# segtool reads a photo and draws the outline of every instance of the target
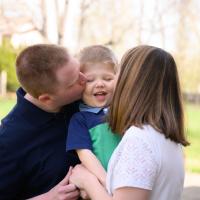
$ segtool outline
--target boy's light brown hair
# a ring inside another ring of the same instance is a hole
[[[112,131],[123,135],[128,128],[133,125],[142,128],[143,125],[148,124],[153,127],[168,138],[177,143],[181,143],[185,146],[190,144],[185,138],[184,129],[184,118],[181,93],[176,63],[173,58],[168,52],[156,47],[143,45],[145,46],[139,46],[129,50],[123,57],[120,65],[121,69],[111,105],[110,109],[109,122]]]
[[[81,50],[78,56],[79,61],[80,61],[81,66],[81,70],[82,72],[85,66],[97,63],[103,63],[107,64],[112,65],[115,73],[117,73],[118,69],[118,64],[117,59],[114,54],[110,49],[105,46],[101,45],[93,45],[86,47]]]
[[[38,45],[33,45],[26,48],[20,53],[16,60],[16,71],[18,79],[20,83],[24,90],[36,98],[40,95],[44,93],[51,93],[55,91],[57,80],[56,75],[56,71],[68,63],[69,57],[67,50],[63,47],[57,45],[47,44],[36,44]]]

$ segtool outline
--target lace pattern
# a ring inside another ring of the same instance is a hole
[[[145,140],[145,138],[140,137],[134,133],[134,129],[129,129],[124,136],[121,142],[114,152],[109,164],[107,181],[108,190],[111,194],[114,189],[122,187],[135,187],[152,190],[153,185],[156,177],[156,173],[158,168],[158,165],[155,160],[154,154],[152,150],[150,145]],[[145,131],[142,129],[140,129],[140,132]]]

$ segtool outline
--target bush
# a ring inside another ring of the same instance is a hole
[[[18,51],[19,50],[14,49],[10,43],[8,39],[3,39],[2,45],[0,47],[0,72],[4,70],[7,72],[7,87],[8,91],[15,91],[19,85],[16,75],[15,68],[15,62]]]

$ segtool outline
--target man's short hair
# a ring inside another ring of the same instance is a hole
[[[66,48],[57,45],[49,44],[39,44],[31,46],[24,49],[19,55],[16,60],[16,71],[18,79],[20,83],[24,90],[36,98],[40,95],[44,93],[49,93],[54,92],[57,81],[56,75],[56,71],[60,68],[67,64],[69,59],[69,55]]]

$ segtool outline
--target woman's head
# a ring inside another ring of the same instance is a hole
[[[172,56],[167,52],[157,47],[142,45],[143,46],[138,46],[127,51],[123,57],[121,63],[121,69],[119,77],[111,106],[109,121],[113,131],[123,134],[127,128],[133,125],[140,127],[145,124],[150,124],[157,130],[163,133],[168,138],[178,143],[182,143],[184,146],[188,144],[184,136],[182,100],[178,75],[176,64]]]

